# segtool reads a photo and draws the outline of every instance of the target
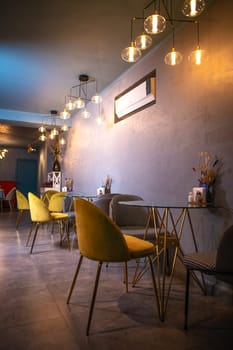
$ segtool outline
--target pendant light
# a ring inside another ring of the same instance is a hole
[[[173,28],[173,44],[171,52],[170,52],[166,55],[164,59],[165,63],[165,64],[173,66],[177,65],[181,63],[183,58],[181,53],[175,50],[174,43],[174,26]]]
[[[196,50],[192,51],[188,58],[191,63],[198,66],[204,63],[208,60],[208,54],[206,50],[202,50],[200,47],[199,40],[199,23],[198,21],[196,22],[197,26],[197,45]]]
[[[69,98],[68,102],[65,104],[66,108],[68,111],[72,111],[75,107],[74,103],[73,103],[72,99],[71,95],[72,97],[72,91],[70,91],[70,95],[68,96]]]
[[[142,32],[141,35],[138,36],[135,40],[135,44],[136,48],[141,49],[139,50],[144,50],[150,47],[152,43],[152,38],[148,35],[146,33]]]
[[[194,17],[198,16],[202,13],[205,8],[205,1],[203,0],[185,0],[183,6],[182,11],[184,15],[190,17]]]
[[[63,112],[60,113],[60,118],[64,120],[65,120],[69,119],[71,115],[66,109],[65,107],[63,111]]]
[[[133,38],[133,24],[134,18],[132,18],[131,21],[131,39],[130,46],[127,47],[122,50],[121,54],[121,58],[125,61],[131,63],[136,62],[141,56],[141,50],[136,47],[134,42],[132,38]]]
[[[142,21],[142,25],[143,29],[141,34],[135,39],[135,45],[138,49],[143,50],[145,50],[151,46],[152,42],[152,38],[148,34],[144,32],[144,11],[143,9]]]
[[[102,97],[98,94],[97,90],[98,92],[97,86],[97,82],[95,79],[95,91],[96,89],[95,95],[92,96],[91,100],[93,103],[100,104],[102,101]]]
[[[87,109],[88,108],[83,108],[85,109],[81,112],[81,116],[85,119],[88,119],[89,118],[91,114],[90,113]]]
[[[154,11],[155,13],[147,17],[144,22],[144,27],[145,31],[149,34],[156,34],[160,33],[164,31],[166,27],[166,19],[161,15],[160,15],[158,10],[156,10],[155,5],[155,0],[154,3]],[[159,8],[160,10],[160,0],[158,3]]]
[[[39,136],[39,140],[43,142],[46,141],[47,138],[45,134],[43,133]]]

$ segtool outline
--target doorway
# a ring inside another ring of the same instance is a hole
[[[37,194],[37,188],[38,168],[37,159],[32,160],[24,159],[17,159],[16,162],[16,188],[20,191],[27,197],[28,192],[33,192],[31,193]]]

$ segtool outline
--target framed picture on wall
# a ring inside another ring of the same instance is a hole
[[[131,86],[117,96],[115,97],[114,106],[114,112],[115,116],[114,119],[115,123],[116,123],[148,107],[156,102],[156,70],[154,70],[148,74]]]

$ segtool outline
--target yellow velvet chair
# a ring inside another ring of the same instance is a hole
[[[132,259],[136,259],[144,257],[148,257],[151,273],[152,281],[155,293],[155,298],[158,308],[158,302],[157,289],[154,274],[151,256],[155,253],[155,249],[154,244],[133,236],[123,235],[120,229],[111,219],[107,214],[92,203],[80,198],[76,198],[74,201],[78,243],[80,254],[79,260],[70,289],[67,300],[67,304],[69,303],[83,259],[83,257],[93,260],[98,261],[98,266],[91,303],[86,331],[86,335],[88,336],[93,312],[102,264],[105,262],[109,263],[120,262],[124,263],[125,269],[125,276],[126,290],[128,290],[127,262]]]
[[[48,191],[44,192],[42,196],[42,200],[46,205],[47,207],[49,204],[50,198],[55,194],[59,192],[56,190],[50,189],[52,190],[46,190]]]
[[[51,214],[52,213],[63,213],[64,207],[64,199],[66,195],[66,192],[57,192],[51,196],[49,201],[48,208]],[[68,215],[68,219],[65,221],[66,227],[65,226],[66,236],[69,249],[70,247],[69,232],[70,216],[68,212],[66,214]],[[62,246],[62,242],[65,237],[61,237],[60,243]],[[64,233],[64,228],[62,232]],[[53,226],[54,228],[54,225]]]
[[[16,195],[17,205],[18,213],[16,221],[16,230],[18,227],[20,222],[24,211],[29,211],[29,202],[27,198],[25,197],[23,193],[18,190],[16,190]]]
[[[62,239],[63,235],[64,227],[66,227],[67,226],[63,224],[68,220],[68,215],[64,213],[50,213],[49,209],[48,208],[42,200],[32,193],[30,191],[28,194],[30,213],[31,219],[33,224],[28,236],[26,244],[26,246],[29,244],[30,238],[33,231],[34,226],[35,227],[33,239],[30,252],[31,254],[32,252],[40,225],[44,223],[48,223],[56,221],[60,224],[59,225],[60,236]]]

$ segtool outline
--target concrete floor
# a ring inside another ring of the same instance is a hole
[[[85,331],[88,313],[88,309],[96,267],[96,263],[85,260],[80,274],[80,278],[73,293],[70,305],[66,305],[67,295],[76,266],[79,255],[75,242],[71,251],[64,247],[59,247],[59,237],[56,232],[51,238],[51,231],[45,228],[41,230],[32,255],[29,254],[29,249],[25,244],[30,225],[29,216],[24,217],[18,230],[15,229],[16,212],[5,212],[0,213],[0,341],[0,349],[9,350],[47,350],[74,350],[96,349],[100,350],[151,349],[185,349],[189,350],[214,349],[223,349],[233,343],[233,318],[232,295],[205,296],[193,285],[191,289],[190,318],[190,328],[186,333],[183,329],[184,283],[183,275],[179,273],[175,278],[168,306],[167,316],[164,324],[159,320],[149,274],[144,276],[135,288],[130,287],[127,295],[122,280],[122,265],[112,264],[103,268],[89,337],[85,337]],[[134,271],[134,264],[130,264],[129,269],[130,277]]]

